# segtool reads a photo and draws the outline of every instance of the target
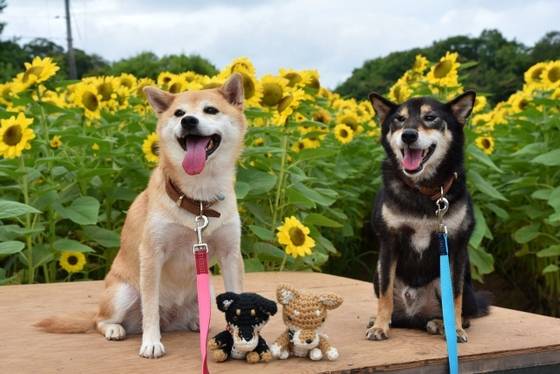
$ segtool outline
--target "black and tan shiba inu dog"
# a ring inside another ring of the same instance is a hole
[[[431,334],[442,334],[443,330],[439,281],[439,250],[437,234],[438,226],[435,200],[440,197],[442,189],[449,202],[449,209],[444,219],[449,234],[449,256],[451,265],[458,341],[465,343],[468,339],[464,328],[468,327],[470,318],[487,314],[489,304],[486,295],[473,292],[468,254],[468,242],[475,224],[471,199],[466,187],[465,173],[463,164],[464,126],[475,102],[475,92],[468,91],[447,103],[442,103],[434,99],[425,97],[414,98],[402,104],[398,105],[375,93],[370,94],[370,98],[382,128],[381,141],[388,157],[382,163],[383,185],[376,197],[372,214],[373,229],[379,244],[380,252],[374,284],[379,303],[377,317],[371,321],[366,333],[369,340],[382,340],[388,338],[389,326],[426,329]]]

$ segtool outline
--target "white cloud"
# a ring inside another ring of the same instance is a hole
[[[552,0],[529,1],[461,1],[429,0],[421,2],[396,0],[388,2],[362,0],[326,1],[311,0],[257,1],[195,1],[161,0],[157,1],[73,0],[73,8],[75,45],[89,52],[95,52],[111,60],[133,55],[141,51],[150,50],[160,55],[175,53],[198,53],[221,67],[237,56],[249,56],[256,65],[259,74],[274,73],[281,67],[306,68],[317,68],[325,84],[332,87],[346,78],[367,59],[383,55],[392,51],[428,45],[434,40],[457,34],[478,35],[484,28],[498,28],[509,38],[514,38],[527,44],[532,44],[548,31],[558,27],[557,16],[560,12],[560,2]],[[61,44],[65,43],[64,18],[54,18],[64,14],[61,0],[28,0],[24,1],[10,1],[2,17],[8,23],[3,36],[48,37]]]

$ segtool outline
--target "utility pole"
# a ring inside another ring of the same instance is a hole
[[[70,15],[70,0],[65,0],[66,25],[67,35],[67,52],[68,56],[69,76],[70,79],[77,79],[77,73],[76,64],[73,46],[72,41],[71,20]]]

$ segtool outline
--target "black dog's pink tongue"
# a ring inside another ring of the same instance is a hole
[[[204,168],[206,159],[206,148],[211,139],[210,137],[194,136],[188,136],[186,144],[186,151],[182,166],[186,173],[190,175],[196,175],[202,172]]]
[[[417,169],[419,168],[422,161],[422,150],[420,149],[415,149],[405,148],[404,153],[404,158],[402,162],[404,169],[408,171],[412,171]]]

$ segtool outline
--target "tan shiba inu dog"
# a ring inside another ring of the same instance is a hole
[[[127,333],[143,333],[139,356],[155,359],[165,354],[160,331],[183,330],[198,330],[198,314],[196,288],[196,274],[192,245],[196,243],[195,216],[203,209],[210,222],[203,235],[209,247],[209,256],[217,259],[223,274],[226,291],[242,293],[243,260],[240,250],[240,224],[234,188],[235,165],[242,149],[246,125],[243,109],[243,90],[242,77],[235,73],[221,88],[171,94],[150,86],[144,89],[149,102],[158,116],[157,131],[159,138],[159,164],[152,174],[147,188],[135,200],[129,210],[122,232],[120,250],[105,280],[105,290],[96,314],[85,317],[52,317],[39,322],[37,326],[49,332],[61,333],[84,332],[95,328],[109,340],[122,340]]]

